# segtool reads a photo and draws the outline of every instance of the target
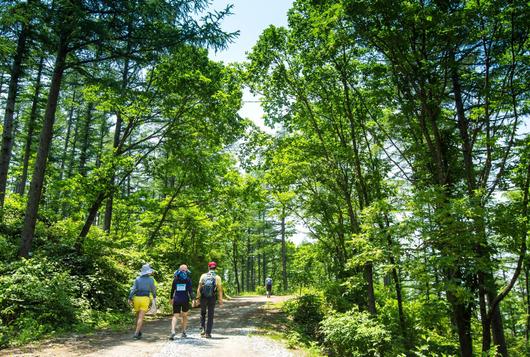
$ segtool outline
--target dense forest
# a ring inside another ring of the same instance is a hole
[[[479,0],[441,1],[407,0],[296,0],[288,13],[288,27],[268,27],[241,64],[211,61],[209,52],[226,49],[239,34],[224,32],[222,24],[233,8],[213,9],[209,0],[0,0],[0,113],[3,117],[0,162],[0,348],[63,331],[88,330],[111,326],[128,317],[127,292],[142,263],[153,265],[160,290],[168,294],[173,272],[181,263],[188,263],[195,281],[211,259],[217,261],[229,295],[262,291],[265,278],[272,275],[276,290],[298,296],[283,307],[294,325],[290,338],[317,344],[323,354],[338,356],[501,356],[530,355],[530,257],[527,250],[530,172],[530,8],[527,1]],[[259,98],[272,134],[240,115],[245,87]],[[291,238],[301,226],[309,232],[302,243],[294,244]]]

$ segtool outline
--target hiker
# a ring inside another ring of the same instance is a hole
[[[209,262],[208,267],[209,271],[201,275],[198,286],[197,293],[197,299],[200,299],[201,315],[201,336],[207,338],[211,338],[211,334],[213,325],[214,312],[216,299],[216,293],[220,308],[223,306],[223,295],[221,278],[216,274],[217,262]],[[206,323],[206,313],[208,314],[207,323]]]
[[[272,284],[273,282],[271,277],[269,276],[268,276],[265,281],[266,292],[267,298],[270,298],[270,296],[272,292]]]
[[[175,330],[178,316],[180,313],[182,331],[181,338],[187,338],[186,332],[188,317],[188,312],[190,308],[190,301],[192,298],[192,290],[191,273],[188,269],[187,265],[182,264],[174,274],[174,277],[171,289],[170,299],[170,303],[173,307],[173,315],[171,325],[171,332],[170,339],[174,341],[176,334]]]
[[[154,304],[156,305],[156,288],[154,279],[151,275],[155,272],[154,271],[149,264],[144,264],[141,269],[139,275],[135,280],[133,285],[130,291],[128,301],[130,305],[132,305],[136,314],[136,328],[134,336],[135,339],[139,339],[142,335],[141,331],[144,317],[149,308],[150,300],[150,295],[152,294]]]

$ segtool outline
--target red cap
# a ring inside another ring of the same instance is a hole
[[[215,268],[217,267],[217,263],[213,261],[211,262],[209,262],[208,265],[209,268]]]

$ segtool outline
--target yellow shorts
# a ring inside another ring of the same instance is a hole
[[[133,299],[133,307],[135,312],[142,310],[146,312],[148,311],[150,303],[150,298],[147,296],[134,296]]]

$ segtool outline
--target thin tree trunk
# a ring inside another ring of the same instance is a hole
[[[237,241],[234,237],[234,239],[232,242],[232,252],[233,258],[232,260],[233,264],[234,274],[236,282],[237,293],[239,294],[241,292],[241,288],[238,273],[238,267],[237,262],[238,258],[237,245]]]
[[[98,169],[101,165],[101,160],[103,153],[104,140],[106,133],[107,127],[107,123],[105,117],[103,117],[102,120],[100,128],[99,139],[97,155],[96,160],[96,166]]]
[[[23,196],[24,195],[27,181],[29,162],[31,156],[32,150],[32,146],[38,109],[38,104],[40,95],[42,71],[43,71],[44,56],[40,58],[37,76],[35,84],[35,90],[32,103],[30,114],[28,121],[27,128],[27,135],[24,149],[23,164],[22,174],[21,174],[16,190],[17,193]]]
[[[282,267],[282,280],[284,292],[288,290],[287,269],[287,262],[286,241],[286,237],[285,224],[286,226],[285,217],[285,206],[282,207],[281,228],[281,241],[282,247],[281,245]]]
[[[60,180],[62,181],[64,177],[64,171],[66,163],[67,154],[68,152],[72,126],[73,122],[74,109],[75,109],[76,90],[74,89],[72,96],[72,103],[69,112],[67,122],[67,130],[64,144],[61,162],[60,171]]]
[[[0,149],[0,209],[3,208],[5,199],[7,183],[7,177],[12,154],[13,140],[13,121],[15,110],[15,106],[18,89],[18,85],[19,79],[22,73],[22,62],[26,52],[26,48],[27,38],[29,34],[29,30],[28,25],[22,23],[22,29],[18,38],[17,47],[12,65],[11,74],[4,116],[3,126],[2,141]]]
[[[240,271],[241,275],[241,289],[242,291],[246,291],[245,284],[245,273],[246,267],[245,260],[243,256],[241,256],[241,267]]]
[[[25,214],[21,237],[22,241],[21,248],[19,254],[23,257],[28,257],[31,249],[37,217],[38,210],[42,194],[47,161],[53,135],[53,127],[55,119],[55,115],[64,71],[66,63],[66,58],[68,51],[67,42],[68,34],[62,33],[56,57],[53,75],[49,92],[44,120],[39,142],[39,146],[33,175],[30,186],[29,197]]]
[[[250,238],[247,231],[246,258],[246,289],[247,291],[251,291],[250,284],[251,275],[250,272]]]
[[[183,179],[175,190],[164,210],[162,216],[157,225],[155,229],[147,241],[147,246],[150,247],[154,242],[154,240],[158,234],[162,226],[166,219],[166,218],[172,207],[173,202],[177,197],[184,183],[184,179]]]
[[[104,192],[100,192],[89,210],[87,219],[86,219],[81,231],[78,237],[76,249],[78,253],[82,252],[82,248],[85,237],[87,236],[90,229],[100,207],[102,203],[106,196]]]
[[[530,342],[530,273],[528,268],[528,264],[525,264],[524,274],[524,278],[526,293],[526,324],[524,332],[525,342],[526,340],[526,346],[528,346]]]
[[[3,92],[3,88],[5,76],[4,72],[2,72],[0,76],[0,97]]]
[[[66,177],[68,178],[72,177],[73,172],[74,168],[76,153],[76,149],[79,136],[80,115],[78,110],[76,117],[75,115],[75,121],[74,132],[71,149],[70,148],[69,163]]]
[[[91,101],[87,106],[87,110],[83,130],[82,135],[83,135],[81,144],[81,148],[79,162],[79,171],[82,176],[87,176],[87,167],[86,167],[88,159],[88,152],[90,145],[90,133],[91,125],[93,118],[93,111],[94,105]]]

